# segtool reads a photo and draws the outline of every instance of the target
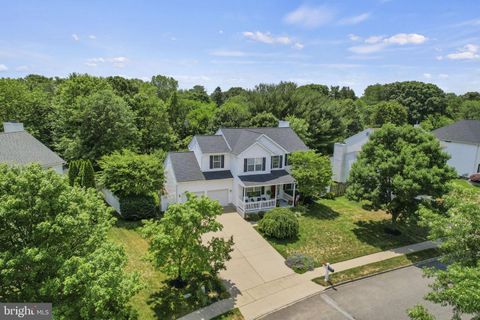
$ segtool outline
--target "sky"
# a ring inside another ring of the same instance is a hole
[[[63,77],[75,72],[103,76],[117,75],[148,80],[155,74],[169,75],[177,79],[181,88],[188,88],[197,84],[204,85],[210,93],[218,85],[224,90],[234,86],[251,88],[260,83],[277,83],[281,81],[293,81],[300,85],[311,83],[352,87],[359,96],[369,84],[414,80],[435,83],[447,92],[461,93],[480,90],[480,0],[415,0],[288,1],[276,0],[211,1],[207,0],[185,1],[94,1],[82,0],[72,1],[32,0],[12,1],[0,0],[0,77],[22,77],[31,73]]]

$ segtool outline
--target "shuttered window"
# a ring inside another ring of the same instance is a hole
[[[265,171],[266,167],[266,158],[248,158],[244,159],[244,172],[246,172]]]
[[[210,158],[210,169],[215,169],[224,168],[224,155],[211,155]]]

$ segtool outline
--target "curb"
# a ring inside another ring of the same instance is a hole
[[[326,291],[335,287],[341,286],[349,283],[365,279],[379,275],[390,272],[402,269],[416,265],[419,265],[431,262],[439,259],[437,258],[439,257],[434,257],[428,259],[417,262],[402,266],[374,273],[357,278],[349,280],[344,281],[333,285],[327,286],[325,287],[324,291]]]

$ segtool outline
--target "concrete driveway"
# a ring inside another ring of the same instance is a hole
[[[230,291],[235,300],[235,306],[239,308],[246,319],[252,319],[269,312],[323,290],[323,287],[317,285],[310,281],[306,280],[285,265],[284,259],[253,227],[250,223],[246,221],[236,211],[223,214],[216,219],[224,225],[221,236],[227,238],[233,235],[234,243],[234,250],[231,255],[232,259],[226,263],[226,269],[220,272],[221,278],[225,280]]]
[[[314,296],[271,314],[261,319],[268,320],[280,319],[291,320],[373,320],[396,319],[409,319],[405,311],[418,303],[424,304],[438,319],[450,319],[452,314],[450,308],[426,302],[423,297],[429,290],[428,285],[432,280],[424,277],[420,267],[412,266],[346,284],[333,289],[329,289],[323,293]]]

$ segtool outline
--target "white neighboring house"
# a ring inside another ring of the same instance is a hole
[[[442,148],[452,157],[447,163],[456,169],[458,175],[467,177],[474,173],[480,172],[480,120],[461,120],[450,125],[437,129],[432,132],[440,141]]]
[[[186,152],[169,152],[165,161],[165,175],[166,179],[164,191],[162,198],[162,210],[166,210],[168,205],[186,201],[185,192],[191,192],[197,195],[205,195],[218,201],[222,206],[233,205],[242,216],[249,213],[268,210],[277,206],[294,206],[296,184],[294,178],[289,174],[290,166],[288,160],[288,154],[295,151],[309,150],[308,148],[292,129],[286,121],[281,121],[279,127],[269,128],[220,128],[215,135],[198,135],[194,136]]]
[[[64,166],[66,162],[50,149],[26,131],[25,131],[22,123],[12,121],[3,123],[4,128],[4,132],[0,133],[0,163],[6,163],[12,165],[26,165],[32,163],[37,163],[45,168],[54,170],[60,174],[64,174]]]
[[[333,181],[341,183],[345,183],[348,179],[350,171],[352,164],[356,161],[358,153],[360,152],[363,145],[368,142],[370,134],[376,129],[373,128],[368,128],[348,138],[342,143],[334,143],[334,152],[332,160]]]

